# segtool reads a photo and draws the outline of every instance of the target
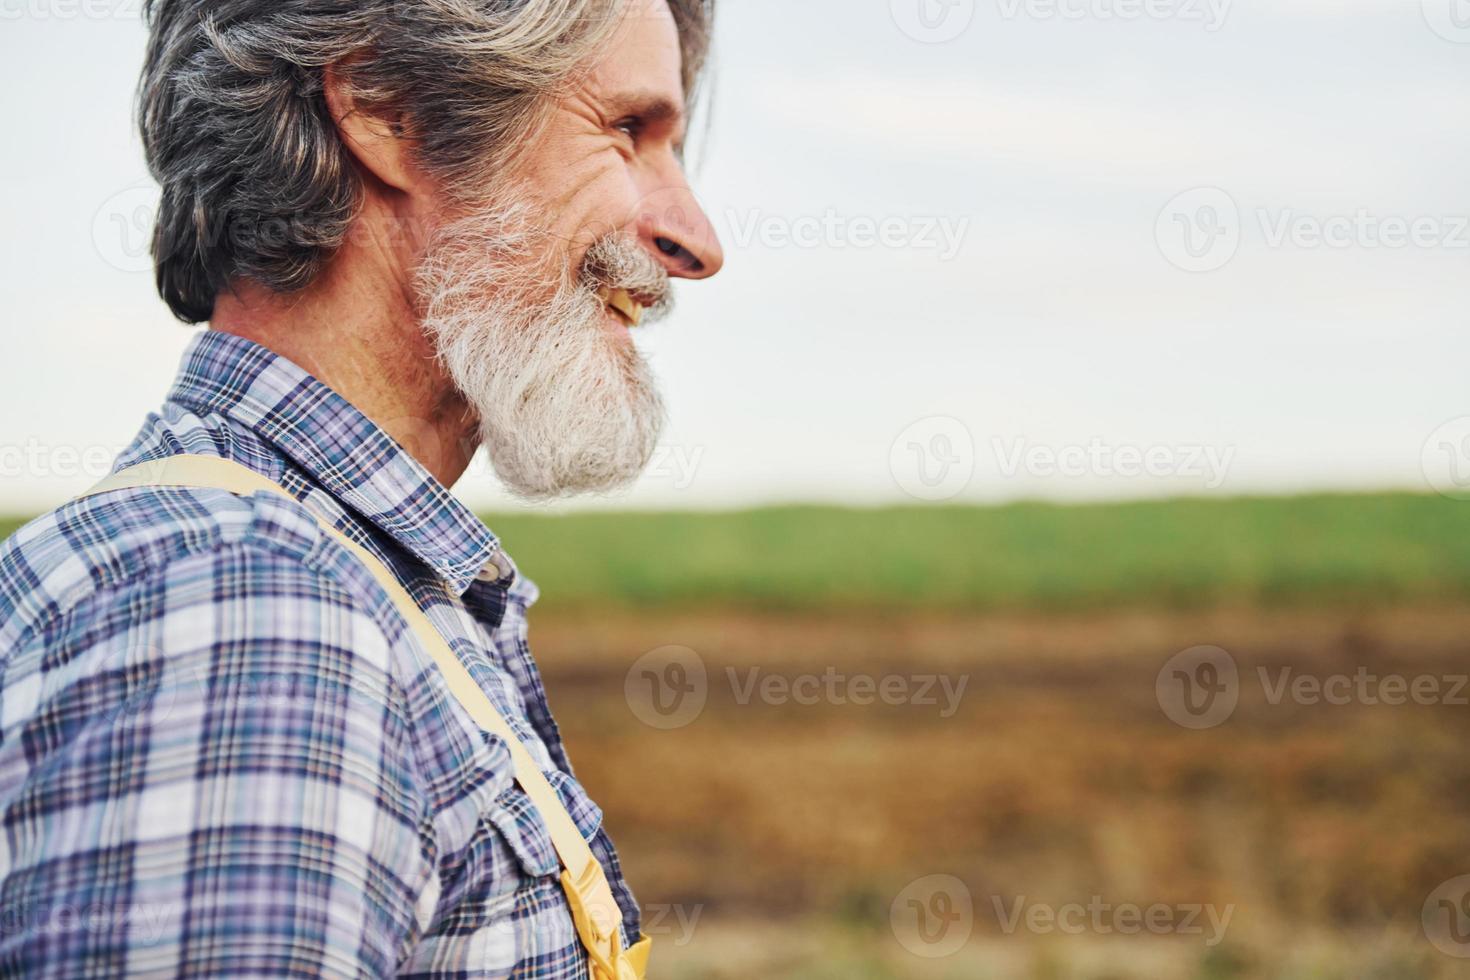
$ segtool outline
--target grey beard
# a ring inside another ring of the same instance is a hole
[[[533,208],[519,206],[486,211],[450,224],[437,234],[415,276],[423,325],[454,385],[476,414],[482,441],[496,474],[515,495],[530,499],[548,499],[616,489],[633,482],[648,465],[664,425],[664,408],[648,363],[631,344],[619,344],[606,330],[604,301],[596,293],[599,283],[547,268],[545,238]],[[597,242],[585,267],[620,270],[636,284],[659,280],[664,301],[654,308],[655,315],[667,310],[667,276],[636,242],[616,236]]]

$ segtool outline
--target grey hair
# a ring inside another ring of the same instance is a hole
[[[211,317],[216,296],[237,278],[251,279],[283,294],[307,286],[345,238],[361,204],[362,184],[328,111],[323,90],[323,71],[333,65],[363,111],[397,114],[416,145],[419,163],[457,201],[479,197],[546,121],[550,98],[614,31],[628,0],[144,0],[150,38],[138,93],[140,124],[148,165],[163,190],[152,245],[158,291],[179,319],[193,324]],[[692,103],[709,48],[714,0],[667,0],[680,33],[686,96]]]

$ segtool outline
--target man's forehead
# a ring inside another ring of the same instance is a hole
[[[682,53],[677,25],[665,0],[632,0],[623,20],[588,78],[591,88],[605,104],[626,113],[652,113],[667,120],[671,107],[681,119],[683,111]]]

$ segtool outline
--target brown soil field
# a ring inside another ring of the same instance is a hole
[[[601,805],[658,944],[654,975],[676,979],[739,977],[1433,978],[1470,975],[1470,941],[1445,952],[1431,941],[1420,914],[1438,885],[1470,871],[1470,690],[1455,690],[1467,671],[1470,608],[1422,605],[1412,608],[1228,609],[1065,616],[1018,614],[757,614],[735,611],[532,613],[532,642],[580,777]],[[1223,723],[1198,731],[1176,725],[1162,710],[1155,682],[1173,654],[1204,643],[1224,648],[1239,666],[1238,705]],[[667,731],[645,723],[646,706],[624,692],[630,671],[645,653],[671,644],[690,649],[707,672],[702,712]],[[932,875],[949,875],[974,908],[956,951],[915,947],[893,909]],[[1130,929],[1123,907],[1164,907],[1156,928]],[[1185,924],[1190,907],[1231,916],[1222,931]],[[1036,906],[1070,918],[1071,929],[1015,916]],[[1391,677],[1421,683],[1419,699],[1395,705]],[[892,705],[870,693],[889,682]]]

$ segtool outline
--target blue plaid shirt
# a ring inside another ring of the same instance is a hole
[[[238,337],[205,330],[192,343],[161,414],[151,415],[115,467],[182,453],[228,457],[282,484],[298,501],[204,490],[148,489],[118,492],[67,504],[18,530],[0,549],[0,969],[4,976],[455,977],[584,978],[589,970],[558,881],[559,865],[545,826],[514,779],[507,745],[474,726],[372,574],[318,529],[308,508],[371,550],[395,572],[538,761],[603,864],[624,913],[625,936],[638,936],[638,914],[596,807],[572,774],[527,642],[526,611],[537,595],[483,524],[384,432],[340,396],[287,360]]]

